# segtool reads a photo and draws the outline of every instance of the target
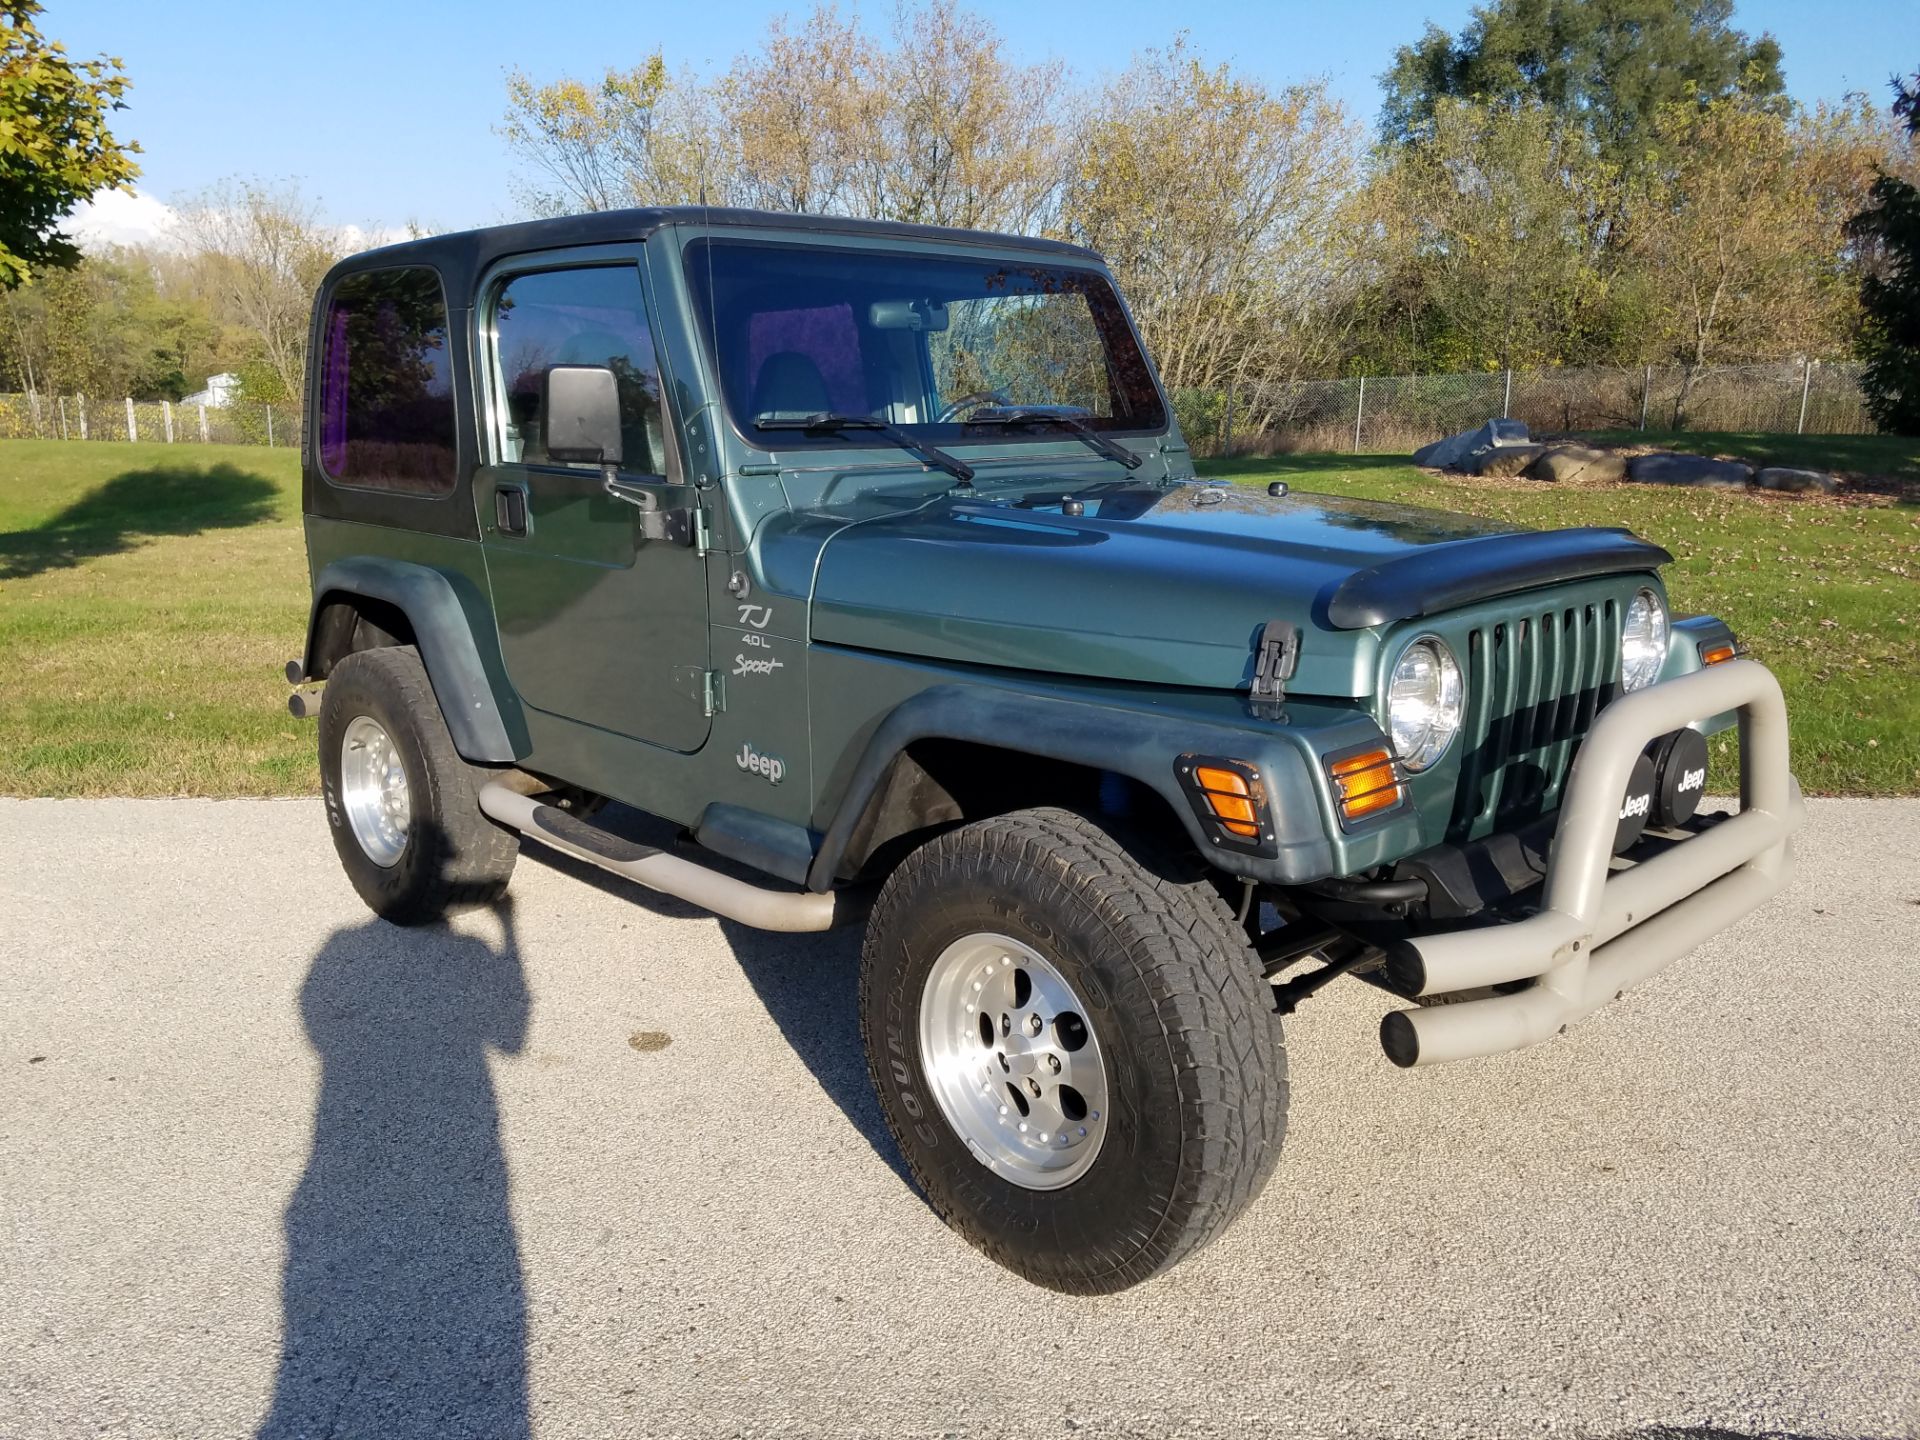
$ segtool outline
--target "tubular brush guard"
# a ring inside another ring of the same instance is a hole
[[[1515,993],[1387,1014],[1381,1024],[1381,1043],[1394,1064],[1411,1066],[1504,1052],[1545,1040],[1646,979],[1766,901],[1786,884],[1791,874],[1790,837],[1805,813],[1789,766],[1787,720],[1779,684],[1768,669],[1753,661],[1735,660],[1626,695],[1605,708],[1575,758],[1551,847],[1539,913],[1515,922],[1411,939],[1398,946],[1388,972],[1402,994],[1425,997],[1531,979],[1535,983]],[[1645,860],[1615,871],[1612,850],[1622,796],[1635,760],[1656,736],[1730,710],[1738,713],[1742,799],[1739,813]]]

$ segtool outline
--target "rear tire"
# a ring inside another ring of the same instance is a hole
[[[430,923],[457,909],[490,903],[505,892],[518,854],[518,836],[488,820],[478,807],[478,790],[492,772],[468,764],[458,755],[417,651],[409,645],[352,652],[335,666],[323,690],[319,727],[320,767],[326,811],[337,853],[354,888],[375,914],[400,925]]]
[[[870,1072],[889,1124],[913,1175],[942,1219],[988,1256],[1037,1284],[1069,1293],[1114,1293],[1160,1274],[1216,1237],[1259,1193],[1277,1160],[1285,1128],[1288,1083],[1280,1021],[1245,936],[1197,857],[1123,844],[1092,820],[1061,810],[1031,810],[985,820],[948,832],[909,855],[884,884],[869,924],[862,961],[861,1014]],[[1084,1011],[1063,1030],[1054,1009]]]

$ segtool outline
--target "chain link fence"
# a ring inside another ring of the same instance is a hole
[[[1324,451],[1403,453],[1503,415],[1523,421],[1536,433],[1605,430],[1858,434],[1875,431],[1861,392],[1858,362],[1790,362],[1690,370],[1683,367],[1595,368],[1381,377],[1260,384],[1232,391],[1189,389],[1174,394],[1176,415],[1195,452],[1208,455]],[[0,439],[16,438],[299,446],[299,408],[240,401],[220,407],[70,396],[0,394]]]
[[[1502,415],[1523,421],[1536,433],[1613,430],[1850,434],[1875,432],[1861,389],[1858,362],[1792,361],[1690,370],[1685,367],[1595,368],[1358,378],[1256,385],[1232,392],[1188,390],[1176,394],[1175,409],[1191,445],[1205,454],[1347,451],[1402,453]]]
[[[249,444],[296,447],[300,444],[299,408],[241,401],[215,406],[63,395],[0,393],[0,439],[40,438],[79,441],[131,441],[188,444]]]

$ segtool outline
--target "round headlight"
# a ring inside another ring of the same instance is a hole
[[[1428,636],[1413,641],[1402,653],[1393,670],[1389,684],[1387,702],[1390,736],[1399,759],[1409,772],[1420,772],[1441,758],[1461,724],[1464,690],[1460,668],[1450,650],[1436,637]]]
[[[1664,665],[1668,647],[1668,619],[1663,604],[1653,590],[1641,589],[1627,608],[1621,643],[1621,671],[1623,688],[1629,692],[1642,688],[1656,679]]]

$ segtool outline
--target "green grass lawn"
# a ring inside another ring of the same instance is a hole
[[[299,651],[307,601],[295,452],[251,448],[0,441],[0,795],[245,795],[309,793],[316,787],[312,726],[288,717],[280,666]],[[1920,508],[1618,486],[1558,489],[1535,482],[1428,477],[1397,456],[1293,456],[1207,465],[1207,472],[1252,483],[1284,478],[1296,487],[1423,504],[1535,525],[1626,524],[1676,554],[1668,579],[1677,607],[1719,612],[1782,678],[1793,714],[1796,769],[1810,793],[1920,794]],[[1914,442],[1853,438],[1823,443],[1861,464],[1796,450],[1794,460],[1882,475],[1920,474],[1920,449]]]
[[[317,788],[312,728],[288,716],[282,666],[301,649],[308,596],[299,518],[298,455],[293,450],[230,446],[0,441],[0,793],[42,795],[249,795],[307,793]]]
[[[1880,498],[1844,501],[1634,485],[1556,487],[1545,482],[1432,476],[1394,455],[1297,455],[1203,464],[1203,473],[1255,484],[1283,478],[1294,487],[1423,505],[1539,527],[1586,525],[1624,526],[1670,550],[1676,562],[1664,572],[1677,613],[1710,612],[1728,620],[1744,644],[1779,676],[1790,709],[1795,771],[1808,794],[1920,795],[1920,506]],[[1786,443],[1766,456],[1751,436],[1657,436],[1649,443],[1693,442],[1695,449],[1875,475],[1920,478],[1920,442],[1894,437],[1767,437]],[[1719,742],[1715,774],[1732,778],[1731,738]]]

